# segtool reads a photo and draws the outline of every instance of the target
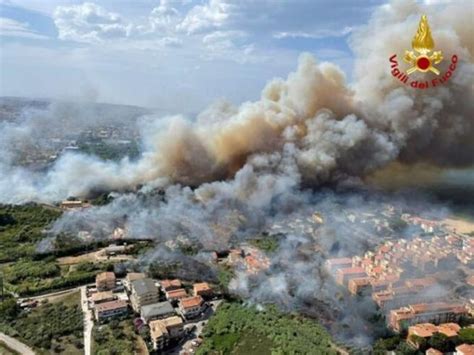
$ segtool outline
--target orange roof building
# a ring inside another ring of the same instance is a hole
[[[456,347],[456,355],[474,355],[474,345],[464,344],[463,344]]]
[[[213,295],[213,291],[212,289],[207,282],[203,282],[201,283],[195,283],[193,286],[193,295],[195,296],[199,296],[208,297]]]
[[[179,310],[182,315],[186,318],[192,318],[198,315],[202,312],[202,306],[204,305],[204,301],[202,297],[200,296],[195,296],[191,297],[185,298],[179,301]]]
[[[160,283],[161,288],[166,292],[170,290],[182,289],[182,284],[180,280],[176,279],[172,279],[174,280],[162,280]]]
[[[336,277],[336,281],[341,285],[347,285],[348,281],[352,279],[358,278],[362,278],[367,277],[367,275],[365,271],[362,267],[352,267],[350,268],[345,268],[337,270]]]
[[[175,301],[188,297],[188,295],[185,289],[181,288],[180,289],[176,289],[172,290],[166,292],[166,297],[168,301]]]
[[[114,289],[115,287],[116,278],[114,273],[112,272],[105,272],[98,274],[96,277],[96,287],[98,291],[105,291]]]
[[[389,326],[394,330],[398,332],[412,325],[420,323],[434,323],[438,324],[441,323],[458,322],[462,316],[467,316],[468,314],[467,308],[462,304],[456,303],[452,304],[443,302],[428,303],[430,304],[425,303],[417,304],[390,311],[389,320]]]

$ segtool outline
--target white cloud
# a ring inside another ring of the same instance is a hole
[[[58,6],[53,15],[54,21],[59,33],[59,38],[65,40],[71,40],[79,42],[100,42],[108,39],[128,37],[132,28],[132,24],[127,24],[117,13],[110,12],[99,6],[93,3],[84,3],[80,5],[66,6]]]
[[[277,32],[272,36],[277,39],[294,38],[305,38],[318,39],[330,37],[341,37],[349,34],[353,31],[353,27],[344,27],[343,29],[337,30],[319,30],[311,32],[297,31],[291,32]]]
[[[150,23],[152,31],[162,30],[168,32],[174,32],[175,27],[179,19],[179,11],[172,5],[172,1],[168,0],[161,0],[159,6],[154,8],[151,12],[149,18]]]
[[[225,0],[210,0],[206,5],[198,5],[193,7],[187,14],[182,23],[178,25],[178,29],[189,34],[201,32],[206,30],[219,29],[226,21],[229,18],[231,10],[236,6],[225,2]]]
[[[40,34],[30,29],[29,23],[19,22],[10,18],[0,17],[0,35],[8,37],[16,37],[32,39],[47,39],[48,37]]]

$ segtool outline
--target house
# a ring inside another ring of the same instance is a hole
[[[172,316],[161,320],[157,320],[151,321],[149,325],[150,329],[150,334],[153,345],[154,350],[160,351],[161,350],[168,346],[170,340],[178,339],[183,336],[184,332],[183,321],[180,317],[176,316]]]
[[[420,346],[417,339],[422,338],[427,339],[432,337],[436,333],[440,333],[444,335],[449,338],[453,338],[457,336],[459,331],[461,328],[458,324],[454,323],[447,323],[441,324],[437,326],[431,323],[421,323],[416,325],[408,327],[408,337],[407,339],[408,343],[417,348]]]
[[[336,281],[341,285],[347,285],[349,280],[357,278],[363,278],[367,277],[367,275],[365,271],[362,267],[353,267],[349,268],[346,268],[338,269],[336,273]]]
[[[173,307],[170,302],[166,301],[164,302],[159,302],[147,305],[142,306],[141,309],[140,314],[142,318],[145,322],[149,322],[153,320],[166,318],[175,315],[175,311]]]
[[[159,351],[167,347],[168,345],[169,339],[168,332],[165,325],[162,322],[158,321],[154,321],[150,323],[150,336],[152,341],[153,347],[153,349]]]
[[[204,301],[202,297],[200,296],[192,296],[194,297],[185,298],[180,300],[179,305],[179,310],[183,317],[188,318],[192,318],[197,316],[201,313],[203,309]]]
[[[168,301],[173,302],[177,301],[184,298],[188,297],[188,295],[185,289],[181,288],[180,289],[176,289],[167,291],[166,293],[166,297]]]
[[[362,294],[369,294],[372,289],[371,280],[370,278],[366,277],[364,278],[357,278],[349,280],[348,285],[349,292],[353,295]]]
[[[98,291],[103,291],[112,290],[115,288],[116,278],[114,273],[112,272],[105,272],[98,274],[96,277],[96,287]]]
[[[474,355],[474,345],[464,344],[463,344],[456,347],[456,352],[453,354],[458,355]]]
[[[121,300],[116,300],[112,301],[106,302],[96,305],[95,310],[94,310],[97,321],[101,322],[112,318],[116,318],[124,316],[128,313],[128,306],[126,302]]]
[[[132,304],[132,308],[138,313],[140,313],[140,310],[143,306],[156,303],[159,301],[159,291],[153,280],[149,278],[143,278],[131,282],[131,294],[130,299]]]
[[[92,294],[91,298],[90,296],[90,301],[95,305],[106,302],[112,301],[116,299],[117,298],[113,293],[112,291],[101,291],[103,292],[99,292]]]
[[[131,284],[133,281],[142,279],[146,278],[146,274],[144,273],[127,273],[124,284],[126,289],[130,292],[131,290]]]
[[[457,323],[461,317],[468,315],[468,310],[463,304],[455,303],[436,302],[434,303],[424,303],[412,305],[394,310],[391,310],[388,320],[388,324],[394,331],[399,332],[413,325],[420,323],[432,323],[436,324],[452,322]]]
[[[334,258],[332,259],[328,259],[325,263],[325,265],[327,269],[330,273],[334,273],[339,269],[344,268],[348,268],[352,267],[352,259],[350,258]]]
[[[201,296],[204,298],[208,298],[213,296],[213,291],[212,289],[207,282],[204,282],[200,283],[195,283],[193,286],[193,295],[196,296]]]
[[[430,348],[426,350],[425,355],[443,355],[443,353],[442,352],[438,350],[433,348]]]
[[[160,283],[160,285],[163,291],[166,292],[172,290],[180,289],[182,288],[182,284],[180,280],[176,279],[172,280],[162,280]]]

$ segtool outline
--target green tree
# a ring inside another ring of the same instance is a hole
[[[460,344],[465,343],[470,344],[474,344],[474,328],[464,328],[459,331],[458,340]]]

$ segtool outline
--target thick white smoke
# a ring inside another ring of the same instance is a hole
[[[213,106],[201,114],[195,122],[178,116],[159,120],[150,118],[143,120],[144,151],[137,163],[126,160],[117,163],[105,162],[80,154],[63,155],[47,173],[37,174],[13,166],[4,158],[0,165],[0,201],[17,203],[30,200],[55,201],[71,196],[83,195],[95,189],[119,190],[141,185],[157,186],[178,183],[194,185],[231,178],[241,169],[250,170],[255,174],[285,174],[299,183],[317,184],[366,174],[396,159],[412,162],[423,161],[436,164],[463,166],[472,164],[474,159],[473,86],[474,81],[472,8],[460,2],[432,11],[412,1],[398,1],[378,8],[368,24],[352,36],[351,45],[356,55],[355,68],[355,82],[352,89],[346,82],[342,71],[330,63],[319,63],[310,55],[302,55],[297,70],[285,80],[275,79],[265,86],[260,101],[243,103],[239,108],[221,104]],[[388,59],[394,52],[402,56],[416,30],[421,13],[427,13],[437,48],[443,48],[445,59],[439,66],[442,72],[446,71],[452,53],[460,57],[456,71],[448,83],[428,90],[418,90],[405,86],[391,76]],[[14,130],[2,128],[2,141],[10,142],[21,129]],[[6,156],[15,146],[3,147]]]

